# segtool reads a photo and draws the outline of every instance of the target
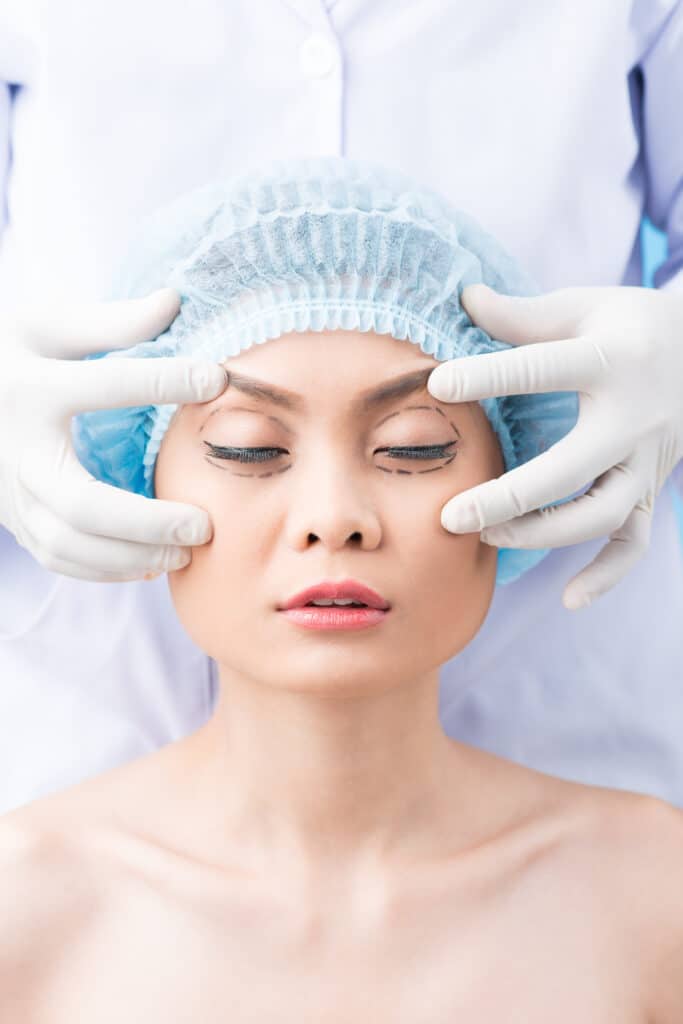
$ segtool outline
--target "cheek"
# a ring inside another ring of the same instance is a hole
[[[472,616],[477,621],[482,608],[490,602],[495,584],[497,564],[497,549],[482,542],[478,533],[458,535],[448,533],[439,523],[429,544],[423,537],[421,542],[415,544],[412,561],[413,567],[413,579],[423,580],[420,606],[429,610],[429,615],[436,620],[468,622]]]
[[[158,498],[190,504],[207,510],[213,525],[213,536],[210,542],[192,549],[192,561],[187,567],[168,574],[169,590],[179,619],[192,640],[212,657],[223,657],[224,653],[216,649],[216,644],[239,628],[248,628],[249,620],[245,623],[241,617],[253,605],[248,589],[252,580],[255,587],[259,576],[257,559],[263,556],[253,546],[259,544],[260,535],[254,531],[254,509],[245,497],[244,482],[206,463],[200,455],[182,452],[179,446],[161,448],[155,472],[155,493]],[[254,489],[255,501],[259,492]]]
[[[401,503],[401,537],[396,546],[404,552],[401,561],[416,586],[411,598],[412,610],[418,615],[420,635],[435,653],[437,663],[443,663],[463,649],[477,633],[486,617],[494,593],[497,568],[497,548],[482,542],[478,533],[452,535],[441,526],[441,509],[455,495],[501,474],[505,468],[497,444],[469,453],[469,457],[461,459],[456,470],[454,462],[451,472],[424,477],[423,486],[406,489],[406,500]]]
[[[178,616],[188,634],[200,648],[213,657],[220,659],[226,656],[221,644],[236,632],[242,637],[253,627],[253,610],[263,604],[264,599],[260,577],[259,553],[246,547],[243,538],[251,536],[247,522],[213,515],[214,535],[209,543],[192,549],[192,561],[188,566],[168,574],[170,592]]]

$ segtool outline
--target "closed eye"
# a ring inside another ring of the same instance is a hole
[[[232,460],[243,462],[266,462],[277,456],[272,453],[286,452],[286,449],[261,447],[243,448],[216,446],[206,441],[202,441],[210,450],[209,454],[221,459]]]
[[[245,463],[257,463],[272,461],[280,454],[287,454],[287,450],[279,447],[256,447],[244,448],[217,446],[206,441],[202,441],[208,448],[210,454],[217,458]],[[375,452],[386,452],[390,458],[425,459],[436,459],[450,455],[452,447],[457,443],[457,439],[447,443],[431,445],[377,448]]]
[[[451,453],[449,449],[458,442],[454,440],[446,444],[436,445],[413,446],[399,447],[388,447],[376,449],[376,452],[387,452],[393,458],[419,458],[426,459],[443,457]]]

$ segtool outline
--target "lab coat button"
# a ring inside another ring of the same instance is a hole
[[[329,75],[336,63],[336,53],[333,45],[323,34],[313,34],[306,39],[302,45],[299,52],[301,70],[309,77],[323,77]]]

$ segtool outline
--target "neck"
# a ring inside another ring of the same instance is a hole
[[[359,682],[357,691],[285,691],[248,680],[220,665],[220,695],[211,720],[187,739],[183,751],[183,777],[191,788],[191,808],[201,830],[210,823],[209,844],[219,856],[234,847],[267,872],[275,861],[300,872],[328,867],[378,865],[447,856],[453,844],[455,820],[460,841],[471,837],[478,800],[472,790],[470,769],[477,752],[446,737],[438,717],[438,672],[370,695]]]

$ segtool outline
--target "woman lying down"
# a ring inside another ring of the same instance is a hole
[[[200,729],[151,753],[0,818],[0,1019],[17,1024],[119,1024],[123,1021],[471,1024],[680,1024],[683,1019],[683,815],[658,798],[560,780],[446,737],[438,716],[439,667],[466,647],[486,619],[494,590],[535,565],[547,552],[498,549],[440,526],[440,509],[453,495],[523,463],[562,438],[577,420],[577,394],[565,392],[451,404],[434,400],[425,383],[440,361],[505,347],[471,324],[458,299],[464,285],[480,281],[513,295],[536,291],[492,237],[434,193],[377,165],[329,158],[279,163],[258,174],[204,188],[172,204],[128,263],[129,295],[171,283],[182,293],[181,312],[163,336],[104,357],[203,356],[225,364],[230,381],[222,396],[201,405],[101,410],[73,421],[79,459],[97,478],[144,495],[202,506],[211,516],[214,536],[167,579],[180,624],[217,666],[220,686],[214,712]]]

